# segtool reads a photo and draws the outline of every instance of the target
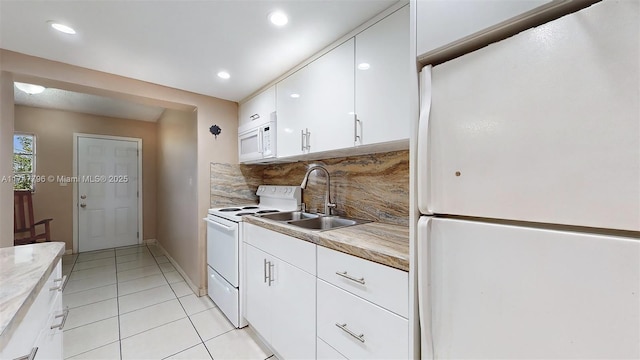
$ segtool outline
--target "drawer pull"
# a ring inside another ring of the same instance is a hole
[[[343,271],[345,272],[336,272],[336,274],[345,278],[361,284],[364,285],[365,283],[364,277],[359,279],[354,277],[348,274],[347,271]]]
[[[264,263],[263,264],[264,280],[264,284],[265,282],[266,284],[269,277],[269,276],[267,272],[267,265],[268,263],[266,259],[263,259]]]
[[[37,352],[38,351],[38,347],[33,347],[30,353],[27,355],[16,358],[13,360],[34,360]]]
[[[69,313],[69,309],[68,306],[67,306],[62,314],[54,316],[56,317],[54,318],[61,318],[62,316],[62,320],[59,324],[50,326],[50,329],[54,329],[57,328],[60,330],[62,330],[64,326],[67,319]]]
[[[347,328],[347,324],[345,322],[344,324],[336,323],[335,325],[350,335],[363,343],[365,342],[364,335],[364,334],[357,335],[357,334]]]
[[[274,266],[274,264],[269,261],[269,267],[268,271],[269,279],[268,284],[270,287],[273,281],[274,283],[275,279],[273,277],[273,273],[272,273]]]
[[[50,291],[57,291],[55,290],[62,292],[66,286],[68,278],[65,274],[62,278],[52,280],[55,282],[60,282],[60,285],[56,286],[50,288]]]

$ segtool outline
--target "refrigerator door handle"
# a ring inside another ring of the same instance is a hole
[[[432,65],[427,65],[422,70],[420,74],[420,107],[419,124],[417,146],[417,158],[418,208],[422,214],[434,214],[430,208],[431,194],[430,168],[429,147],[429,141],[430,129],[429,125],[432,95],[431,82]]]
[[[432,330],[432,316],[431,312],[432,308],[431,299],[431,281],[430,268],[431,264],[430,257],[430,237],[432,222],[432,217],[422,216],[418,222],[417,231],[417,237],[418,267],[417,271],[418,275],[418,304],[421,344],[421,358],[424,360],[430,360],[435,358]]]

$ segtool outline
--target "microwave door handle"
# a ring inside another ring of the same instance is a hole
[[[433,214],[431,207],[432,203],[431,188],[431,161],[429,151],[430,123],[430,116],[432,96],[432,84],[431,79],[432,65],[427,65],[422,70],[420,74],[420,106],[417,153],[417,176],[419,190],[418,203],[418,207],[422,214]]]
[[[258,144],[259,152],[262,156],[264,154],[263,141],[264,132],[264,128],[262,127],[259,128],[258,139]]]

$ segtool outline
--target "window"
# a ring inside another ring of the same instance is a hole
[[[36,153],[35,148],[35,134],[15,133],[13,140],[13,148],[14,146],[13,159],[14,189],[19,190],[34,190],[35,160]]]

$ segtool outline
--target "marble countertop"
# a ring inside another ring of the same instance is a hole
[[[281,222],[253,216],[245,216],[243,220],[249,223],[326,247],[335,250],[405,271],[409,271],[409,228],[401,226],[374,222],[323,231],[309,230]]]
[[[4,248],[0,248],[0,335],[3,341],[8,337],[4,335],[11,333],[24,317],[42,287],[46,282],[65,250],[65,244],[61,242],[49,242]]]

